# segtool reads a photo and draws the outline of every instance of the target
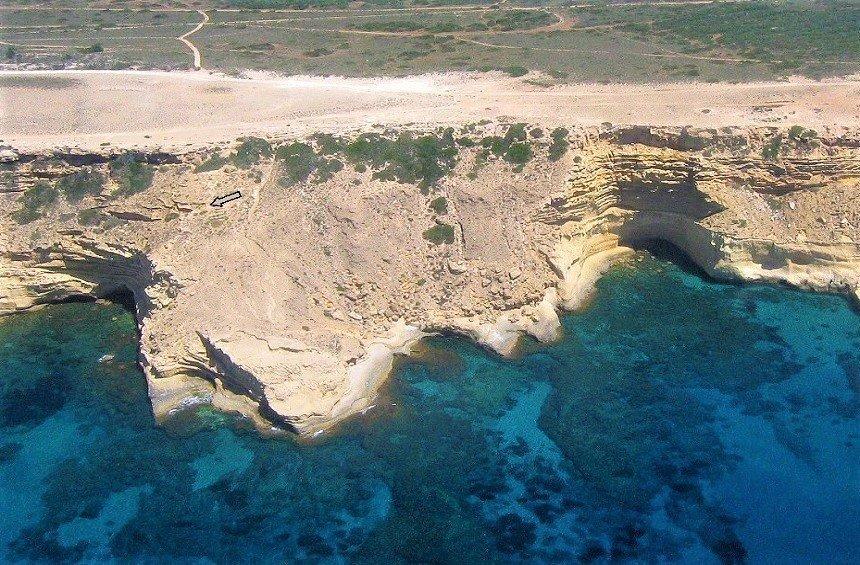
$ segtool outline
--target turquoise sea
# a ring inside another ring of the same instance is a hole
[[[585,312],[564,317],[565,340],[549,347],[529,344],[520,360],[502,360],[461,339],[430,339],[417,357],[402,362],[376,408],[315,445],[304,445],[289,439],[262,439],[244,423],[205,408],[183,414],[161,428],[153,425],[143,377],[136,366],[136,329],[132,316],[119,306],[91,303],[62,304],[0,320],[0,562],[87,562],[284,563],[521,562],[860,563],[860,316],[841,298],[770,287],[719,285],[644,253],[629,265],[616,268],[600,281],[597,299]]]

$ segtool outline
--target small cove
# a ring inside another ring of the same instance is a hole
[[[136,327],[130,314],[119,306],[96,303],[61,304],[0,320],[0,556],[0,561],[119,560],[370,562],[392,561],[495,562],[643,561],[852,563],[860,552],[860,317],[842,298],[771,287],[718,284],[644,253],[601,278],[594,303],[584,312],[564,316],[565,338],[557,344],[531,348],[517,360],[503,360],[460,338],[429,338],[418,356],[401,362],[376,410],[353,420],[320,444],[302,445],[288,439],[263,439],[242,422],[203,406],[161,428],[153,424],[143,377],[136,366]]]

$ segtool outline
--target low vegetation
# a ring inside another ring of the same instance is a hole
[[[434,245],[451,244],[455,242],[455,231],[453,226],[442,223],[437,223],[436,225],[423,232],[423,237]]]
[[[765,160],[775,160],[779,158],[780,153],[782,146],[783,138],[782,134],[777,134],[767,141],[762,148],[762,155]]]
[[[511,164],[515,165],[514,170],[518,171],[522,169],[524,165],[532,159],[533,153],[526,129],[526,124],[518,123],[509,126],[504,136],[489,136],[485,137],[480,141],[485,150],[494,155],[502,158]]]
[[[127,153],[111,160],[109,164],[109,177],[118,185],[113,194],[117,196],[128,196],[136,194],[149,188],[153,182],[155,171],[155,167],[145,162],[144,157],[136,153]]]
[[[378,21],[364,22],[353,27],[364,31],[381,32],[401,32],[424,31],[428,31],[427,26],[418,22],[406,20],[396,20],[392,21]],[[457,29],[461,29],[459,25],[454,24]]]
[[[87,54],[102,53],[104,50],[103,46],[100,43],[96,43],[90,46],[82,48],[79,51],[83,54]]]
[[[450,172],[457,162],[458,154],[452,128],[435,133],[427,134],[416,134],[412,132],[403,132],[394,137],[373,133],[365,133],[350,141],[328,135],[317,135],[315,140],[322,155],[340,154],[360,172],[369,169],[373,171],[372,177],[375,179],[418,184],[422,190],[428,191],[431,186]]]
[[[230,157],[230,162],[240,169],[248,169],[255,165],[264,157],[271,157],[274,153],[271,145],[267,140],[256,137],[247,137],[243,138]]]
[[[209,172],[221,169],[225,165],[230,161],[221,155],[221,153],[214,153],[196,167],[194,170],[197,173]]]
[[[334,51],[328,48],[324,47],[319,47],[321,48],[317,48],[303,52],[306,57],[320,57],[334,54]]]
[[[793,125],[788,131],[787,135],[789,139],[799,144],[811,144],[818,136],[817,132],[812,129],[807,129],[799,125]]]
[[[447,19],[436,21],[421,21],[402,19],[395,20],[363,22],[353,25],[353,29],[359,29],[364,31],[394,33],[413,32],[419,31],[434,34],[465,32],[500,31],[506,32],[531,29],[545,26],[556,23],[557,19],[553,14],[539,10],[531,10],[513,9],[511,10],[497,10],[484,13],[474,13],[481,17],[476,21],[469,22]]]
[[[448,208],[447,203],[447,199],[443,196],[439,196],[431,201],[429,204],[430,209],[435,213],[441,215],[447,213]]]
[[[224,0],[228,6],[238,8],[261,9],[299,9],[303,10],[309,8],[346,8],[348,5],[348,0]]]
[[[104,175],[97,171],[90,168],[85,168],[60,178],[57,182],[57,188],[65,197],[68,202],[73,203],[77,203],[87,196],[95,196],[100,194],[103,188],[105,181]]]
[[[509,147],[504,156],[505,160],[516,165],[522,166],[530,160],[533,156],[530,144],[527,142],[513,142]]]
[[[318,158],[311,146],[300,142],[294,142],[287,145],[281,146],[276,149],[275,154],[276,159],[281,163],[281,175],[279,180],[282,186],[290,186],[296,183],[305,181],[315,169]]]
[[[322,182],[326,181],[343,168],[343,164],[340,160],[317,154],[312,146],[302,142],[294,142],[289,144],[278,147],[275,153],[276,159],[281,162],[282,172],[279,182],[284,186],[290,186],[296,183],[307,181],[313,173],[313,182]]]
[[[525,75],[529,72],[527,68],[522,66],[517,65],[513,65],[503,70],[512,77],[520,77]]]
[[[78,223],[84,226],[95,226],[100,224],[105,219],[98,209],[92,208],[79,211],[77,217]]]
[[[818,135],[816,131],[799,125],[790,127],[786,134],[778,133],[774,135],[766,141],[762,148],[762,156],[765,160],[774,161],[779,159],[782,154],[792,149],[802,151],[807,151],[819,144],[817,140]]]
[[[21,224],[29,223],[41,217],[45,210],[55,203],[59,194],[58,190],[47,181],[40,181],[29,188],[19,197],[18,202],[22,207],[18,210],[12,213],[12,217],[15,221]]]
[[[595,19],[588,24],[614,23],[625,24],[620,29],[637,37],[642,41],[676,43],[684,53],[731,53],[767,63],[774,73],[810,69],[827,61],[856,60],[860,54],[860,35],[858,31],[860,8],[855,1],[831,0],[826,2],[803,3],[797,2],[741,2],[675,6],[668,9],[656,6],[641,5],[618,8],[608,7],[596,7],[585,10]]]
[[[361,76],[404,75],[443,71],[500,70],[519,76],[530,70],[544,72],[560,80],[624,82],[661,81],[744,81],[779,78],[796,72],[813,77],[853,74],[860,71],[860,36],[857,32],[860,6],[855,0],[720,2],[684,5],[638,2],[588,3],[571,8],[569,3],[544,1],[494,5],[491,1],[476,2],[489,9],[464,8],[462,0],[370,0],[350,3],[345,0],[218,0],[193,7],[232,7],[239,11],[209,10],[213,21],[194,35],[209,68],[225,71],[251,68],[281,73]],[[134,3],[122,10],[104,10],[90,2],[73,10],[53,1],[37,12],[7,10],[4,23],[6,61],[43,68],[186,67],[189,63],[187,48],[178,41],[163,41],[166,31],[188,30],[198,15],[182,11],[149,11]],[[338,8],[337,15],[321,10],[289,15],[289,25],[260,9]],[[571,23],[572,29],[540,30],[556,22],[560,14]],[[420,3],[437,6],[459,4],[457,8],[429,12],[416,9]],[[390,32],[388,37],[349,33],[349,29]],[[397,7],[397,13],[379,9]]]
[[[483,28],[477,26],[477,29],[482,29],[498,31],[509,31],[530,29],[550,25],[557,22],[557,18],[551,13],[541,10],[506,10],[504,11],[490,12],[484,19]]]
[[[548,149],[548,159],[551,161],[557,161],[567,152],[569,145],[567,138],[569,132],[566,128],[558,127],[551,132],[551,136],[552,141]]]

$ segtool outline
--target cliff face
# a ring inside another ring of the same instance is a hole
[[[264,428],[271,421],[304,434],[311,434],[371,405],[377,388],[389,371],[394,353],[405,353],[424,332],[460,332],[503,354],[512,354],[523,332],[546,342],[560,337],[559,310],[581,307],[602,271],[631,252],[629,247],[650,239],[669,240],[716,278],[777,282],[860,297],[860,137],[857,132],[819,135],[803,128],[693,131],[639,127],[543,132],[538,128],[492,124],[438,132],[365,134],[348,140],[319,135],[305,143],[250,140],[202,154],[4,154],[0,179],[0,315],[77,295],[104,297],[122,290],[134,294],[141,336],[141,357],[157,419],[188,402],[207,402],[249,414]],[[243,197],[220,207],[211,205],[213,198],[239,190]]]

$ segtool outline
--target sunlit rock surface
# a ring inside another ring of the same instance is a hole
[[[558,312],[585,306],[601,273],[641,244],[656,239],[673,243],[709,274],[720,279],[783,282],[796,287],[858,296],[860,201],[856,196],[860,174],[857,132],[760,129],[685,130],[649,127],[554,130],[494,123],[432,132],[386,132],[343,139],[276,140],[180,154],[6,154],[0,203],[0,314],[80,295],[101,297],[129,291],[136,305],[142,363],[156,418],[188,403],[203,402],[253,415],[260,430],[275,424],[309,436],[371,405],[398,352],[407,352],[424,332],[460,333],[504,355],[516,355],[524,334],[549,342],[562,336]],[[243,197],[221,207],[212,206],[213,198],[236,191]],[[82,174],[101,176],[102,184],[68,184]]]

